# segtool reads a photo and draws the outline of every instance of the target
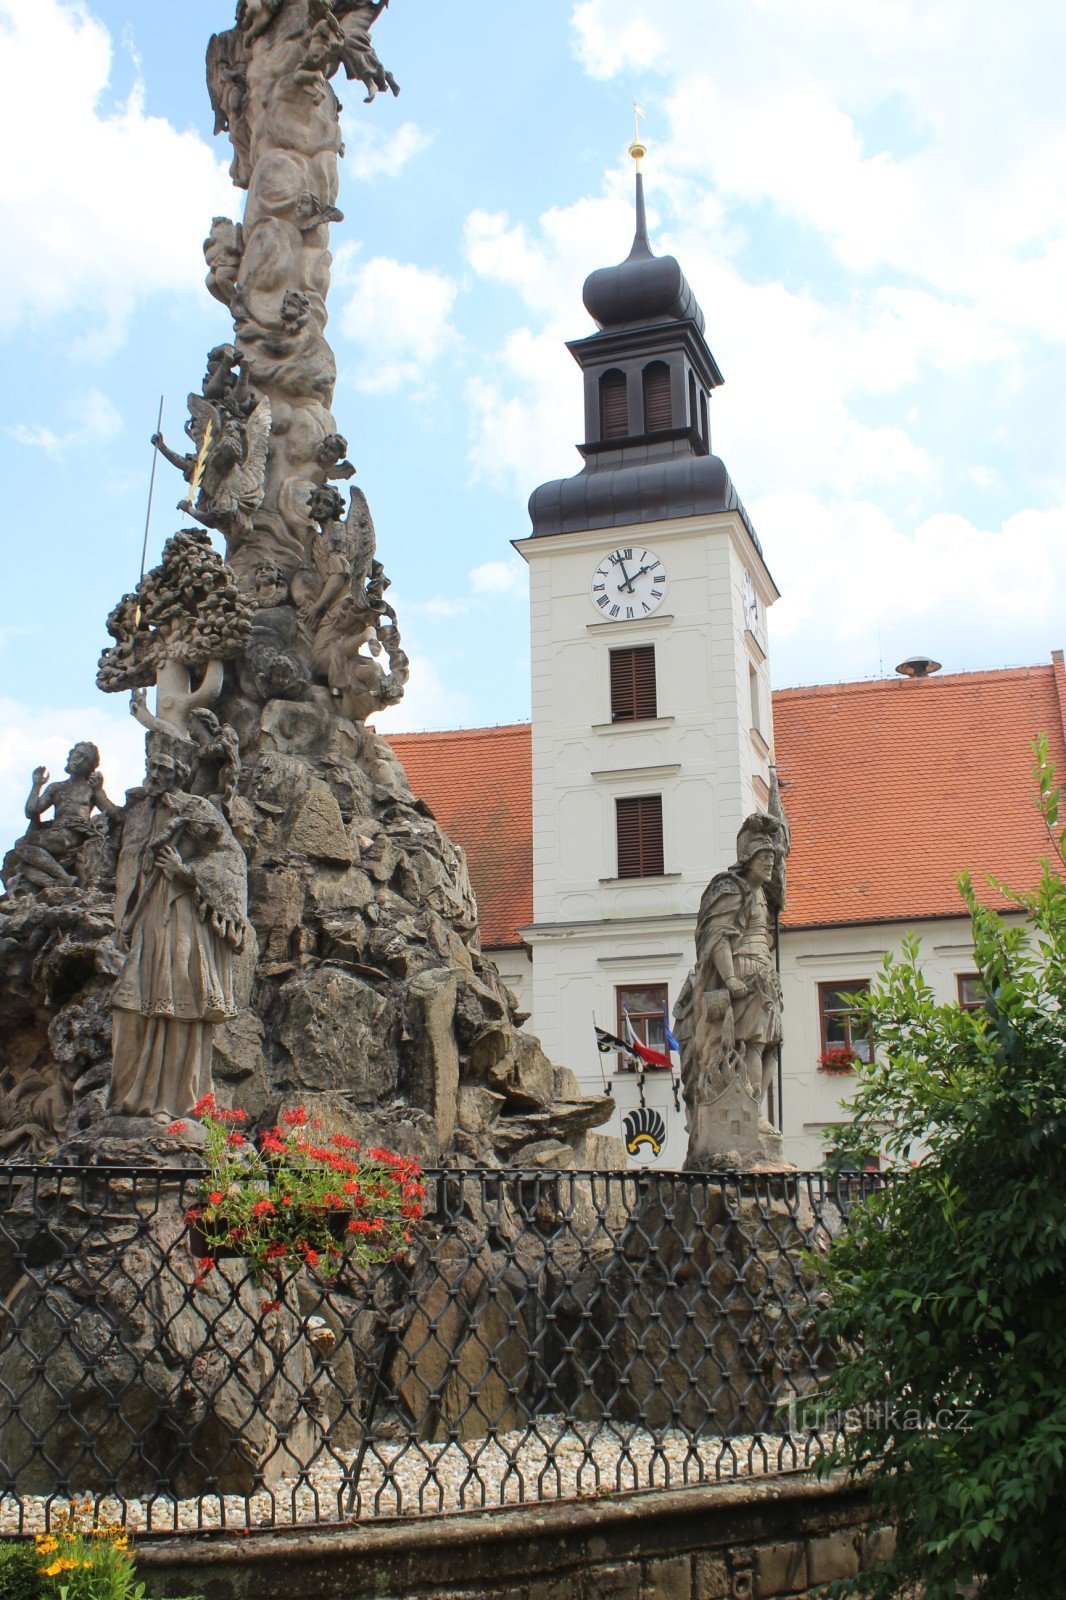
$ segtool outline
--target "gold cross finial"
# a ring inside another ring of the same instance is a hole
[[[646,153],[646,145],[641,141],[639,119],[647,115],[634,98],[633,105],[634,137],[633,142],[628,149],[636,164],[637,171],[641,171],[641,162]]]

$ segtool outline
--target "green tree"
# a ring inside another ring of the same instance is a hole
[[[1044,738],[1036,742],[1038,799],[1053,847],[1035,891],[1019,894],[994,885],[1015,917],[981,906],[966,875],[959,883],[972,920],[976,962],[989,998],[984,1011],[938,1003],[922,974],[918,940],[906,940],[901,957],[888,958],[870,994],[855,997],[856,1012],[877,1041],[876,1061],[860,1069],[852,1124],[839,1131],[839,1157],[857,1156],[879,1142],[896,1174],[885,1189],[855,1210],[852,1229],[831,1248],[825,1267],[831,1303],[823,1314],[824,1329],[847,1354],[818,1395],[814,1416],[849,1417],[835,1463],[869,1476],[875,1496],[896,1518],[899,1541],[892,1561],[840,1591],[894,1597],[903,1583],[921,1578],[927,1600],[954,1600],[958,1583],[978,1580],[983,1600],[1066,1595],[1066,1471],[1066,880],[1066,830],[1059,832],[1062,800]]]

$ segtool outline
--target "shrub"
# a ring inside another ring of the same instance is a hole
[[[33,1543],[18,1541],[0,1541],[0,1597],[4,1600],[39,1600],[40,1592],[37,1555]]]
[[[972,919],[976,962],[990,1000],[982,1011],[940,1004],[922,975],[918,940],[907,940],[901,959],[887,958],[878,984],[856,1007],[877,1040],[877,1060],[858,1066],[853,1123],[839,1134],[837,1158],[858,1157],[880,1140],[897,1174],[885,1190],[855,1210],[851,1231],[831,1248],[825,1268],[831,1303],[822,1315],[823,1329],[847,1354],[809,1409],[809,1420],[845,1420],[848,1428],[835,1460],[854,1473],[868,1472],[874,1493],[895,1514],[899,1537],[894,1559],[843,1589],[887,1598],[918,1578],[927,1600],[954,1600],[959,1584],[975,1580],[983,1600],[1066,1595],[1066,1543],[1061,1538],[1066,1452],[1066,884],[1058,860],[1045,862],[1037,890],[1004,897],[1028,919],[1024,927],[979,904],[967,877],[959,882]],[[1056,837],[1060,799],[1044,741],[1037,741],[1040,802],[1058,858],[1066,858],[1066,834]]]

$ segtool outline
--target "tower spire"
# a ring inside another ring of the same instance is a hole
[[[642,161],[648,150],[641,138],[639,120],[646,114],[634,98],[633,105],[634,138],[629,148],[629,153],[635,162],[636,176],[636,225],[633,243],[628,259],[650,258],[652,253],[648,236],[642,168]]]

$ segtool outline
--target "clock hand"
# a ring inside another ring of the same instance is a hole
[[[626,571],[624,563],[620,560],[618,564],[625,581],[617,586],[619,592],[626,590],[632,594],[633,592],[633,580]]]

